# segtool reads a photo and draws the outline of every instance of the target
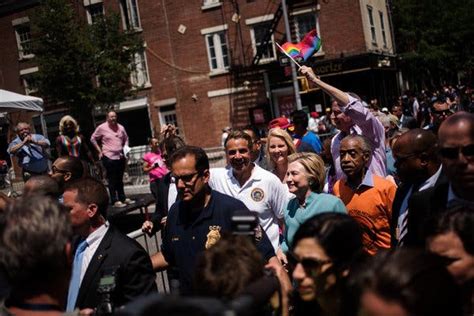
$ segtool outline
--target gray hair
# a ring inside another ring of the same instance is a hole
[[[65,247],[72,235],[72,226],[70,222],[69,214],[57,201],[45,196],[34,195],[17,200],[9,205],[5,211],[0,214],[0,266],[8,276],[13,287],[26,287],[30,284],[46,285],[61,275],[60,271],[68,270],[65,252]]]

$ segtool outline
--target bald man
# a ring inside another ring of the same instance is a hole
[[[408,246],[424,246],[425,242],[426,232],[436,217],[443,213],[449,208],[460,206],[474,206],[474,114],[466,112],[458,112],[447,118],[441,125],[438,134],[439,154],[444,171],[447,176],[447,181],[438,184],[432,188],[426,190],[413,195],[408,204],[410,210],[408,214],[408,233],[405,244]]]
[[[397,175],[401,182],[400,186],[398,187],[393,205],[391,224],[392,247],[402,245],[408,229],[408,202],[413,193],[420,192],[434,186],[440,181],[446,181],[446,177],[442,171],[442,166],[438,156],[437,148],[437,138],[435,134],[427,130],[417,128],[409,131],[400,136],[393,147],[393,156]]]

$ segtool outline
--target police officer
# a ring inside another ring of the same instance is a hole
[[[172,172],[175,179],[178,192],[182,198],[172,206],[168,215],[167,225],[163,235],[162,251],[152,255],[152,262],[155,270],[162,270],[168,267],[174,267],[178,270],[180,282],[180,290],[182,294],[190,294],[192,289],[192,278],[194,273],[196,258],[201,252],[210,247],[218,241],[222,233],[226,231],[231,231],[232,224],[231,219],[234,211],[248,211],[245,205],[240,201],[211,189],[208,184],[210,177],[208,157],[202,148],[191,146],[185,146],[176,152],[171,159]],[[256,245],[263,258],[273,264],[278,263],[274,250],[266,234],[260,228],[255,235]]]

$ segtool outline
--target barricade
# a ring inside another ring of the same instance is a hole
[[[143,245],[148,254],[151,255],[159,251],[162,243],[161,234],[157,233],[152,236],[150,236],[142,231],[141,228],[127,234],[128,237],[134,239],[142,245]],[[158,288],[159,293],[170,293],[169,281],[167,275],[166,271],[157,272],[157,277],[156,281]]]

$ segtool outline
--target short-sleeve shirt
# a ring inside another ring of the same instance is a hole
[[[158,164],[158,167],[153,168],[149,173],[150,182],[157,181],[155,180],[160,179],[168,173],[169,171],[166,166],[162,158],[161,153],[149,152],[144,155],[142,159],[150,166],[153,166],[155,163]]]
[[[210,185],[213,189],[242,201],[250,211],[258,212],[261,225],[267,234],[275,250],[277,250],[279,245],[279,229],[278,220],[284,217],[284,209],[288,200],[288,190],[286,185],[282,184],[276,175],[255,165],[251,175],[247,182],[241,187],[239,182],[233,175],[232,168],[211,168]]]
[[[372,255],[381,249],[387,249],[391,246],[390,223],[392,215],[392,206],[396,190],[396,185],[390,181],[373,174],[368,170],[361,185],[355,190],[348,186],[345,179],[338,180],[335,184],[333,193],[343,201],[347,208],[348,214],[358,221],[362,228],[364,248]]]
[[[23,146],[14,154],[11,153],[11,148],[21,143],[23,141],[17,136],[9,145],[8,150],[7,150],[10,155],[18,157],[18,161],[21,168],[25,171],[30,171],[36,173],[42,173],[47,171],[48,167],[48,158],[46,153],[44,149],[39,145],[30,143]],[[37,134],[31,134],[32,140],[36,142],[40,141],[45,142],[50,146],[50,142],[43,135]]]
[[[213,190],[212,189],[210,201],[207,206],[200,211],[192,212],[198,216],[193,216],[187,208],[186,202],[178,201],[172,206],[168,215],[166,228],[163,237],[162,252],[165,259],[170,265],[175,267],[179,270],[180,284],[180,289],[183,294],[190,294],[192,287],[192,280],[194,273],[197,256],[206,249],[206,244],[212,243],[214,238],[219,236],[223,232],[232,232],[232,216],[235,211],[249,211],[241,201]],[[275,255],[273,248],[265,233],[262,233],[261,240],[256,243],[257,248],[265,260],[268,260]]]
[[[117,130],[115,131],[109,127],[108,122],[104,122],[98,126],[94,132],[91,136],[91,142],[94,144],[101,143],[101,146],[103,155],[112,160],[118,160],[124,157],[123,147],[128,143],[128,136],[123,126],[117,123]]]

